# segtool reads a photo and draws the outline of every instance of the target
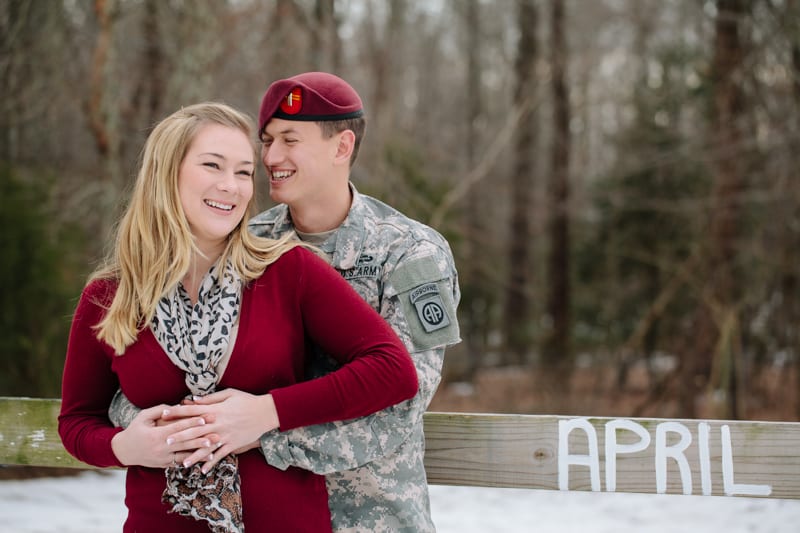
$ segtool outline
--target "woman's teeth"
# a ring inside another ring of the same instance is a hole
[[[205,203],[210,206],[219,209],[227,211],[231,211],[232,210],[234,206],[230,204],[226,204],[218,202],[211,200],[205,200]]]

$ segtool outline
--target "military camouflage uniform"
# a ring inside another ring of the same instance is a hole
[[[352,185],[353,201],[347,219],[320,247],[328,256],[332,264],[369,304],[387,320],[408,348],[418,372],[419,392],[413,399],[363,418],[265,434],[261,440],[262,450],[268,462],[279,468],[296,466],[326,475],[333,527],[336,532],[427,532],[435,530],[430,514],[427,482],[423,462],[424,450],[423,417],[440,381],[445,347],[460,341],[455,309],[460,298],[456,271],[449,245],[436,231],[407,217],[378,200],[358,193]],[[249,227],[254,234],[276,238],[293,229],[287,205],[280,205],[251,219]],[[331,359],[319,357],[310,372],[314,376],[330,371]]]
[[[460,341],[456,310],[460,295],[454,261],[448,243],[436,231],[407,217],[378,200],[358,193],[351,183],[353,200],[348,216],[341,226],[319,246],[331,263],[368,303],[386,319],[406,345],[418,371],[419,393],[412,399],[363,418],[299,428],[285,432],[272,431],[261,438],[262,450],[268,463],[282,469],[295,466],[326,475],[333,529],[338,533],[365,533],[388,532],[421,533],[436,531],[430,515],[427,481],[423,462],[424,450],[423,417],[440,381],[445,348]],[[294,230],[287,206],[279,205],[253,218],[248,227],[256,235],[276,238]],[[112,402],[109,416],[118,425],[127,425],[138,411],[119,392]],[[319,353],[308,370],[310,378],[335,370],[335,360]]]

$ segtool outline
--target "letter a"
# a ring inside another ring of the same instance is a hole
[[[559,490],[569,490],[569,464],[590,466],[591,491],[600,492],[600,476],[598,442],[595,428],[585,419],[580,418],[569,420],[559,420],[558,466]],[[569,455],[569,435],[572,429],[581,429],[587,434],[589,455]]]

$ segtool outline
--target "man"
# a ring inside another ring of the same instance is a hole
[[[349,179],[365,130],[362,101],[356,91],[342,79],[327,73],[309,72],[272,83],[264,95],[259,114],[259,135],[262,141],[261,157],[269,180],[271,199],[280,204],[250,220],[249,229],[257,235],[278,238],[292,231],[300,239],[315,245],[362,297],[386,319],[406,345],[417,370],[420,391],[413,399],[364,418],[264,434],[259,442],[266,461],[278,468],[298,467],[326,475],[333,529],[337,532],[429,532],[435,530],[430,514],[427,482],[423,462],[424,450],[423,417],[440,381],[445,348],[460,341],[456,313],[460,296],[456,271],[449,245],[439,233],[373,198],[358,193]],[[111,419],[120,424],[136,412],[119,394],[110,408]],[[335,369],[333,361],[320,352],[314,358],[308,377],[318,376]]]
[[[259,133],[263,144],[261,154],[270,184],[270,197],[281,204],[251,219],[250,230],[260,236],[279,237],[293,230],[299,238],[316,245],[359,294],[389,322],[410,351],[419,377],[419,392],[414,399],[361,419],[265,434],[260,441],[266,460],[278,468],[296,466],[326,475],[333,526],[336,532],[433,531],[424,466],[423,416],[440,381],[445,348],[460,341],[455,308],[460,298],[455,265],[449,246],[440,234],[377,200],[357,192],[350,182],[350,171],[365,131],[362,102],[356,91],[343,80],[330,74],[310,72],[274,82],[264,95],[259,115]],[[310,371],[315,375],[330,369],[321,369],[322,356]]]

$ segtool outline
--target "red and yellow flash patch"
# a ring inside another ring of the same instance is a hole
[[[302,103],[302,93],[300,87],[295,87],[290,92],[280,103],[280,109],[285,113],[289,115],[296,115],[301,111]]]

